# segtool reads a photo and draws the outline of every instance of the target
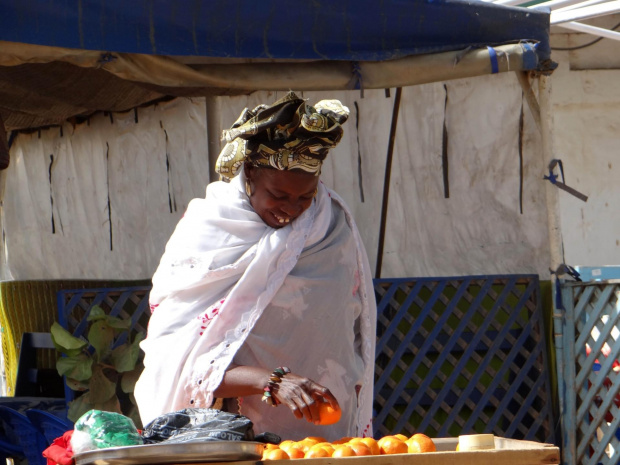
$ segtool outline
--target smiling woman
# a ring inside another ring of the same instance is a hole
[[[249,164],[245,164],[245,173],[248,185],[248,195],[252,207],[265,223],[274,228],[283,227],[298,217],[309,208],[318,190],[319,177],[303,171],[279,171],[274,169],[253,167]]]
[[[269,432],[295,439],[318,435],[331,438],[372,435],[371,426],[376,313],[371,273],[355,222],[341,198],[318,181],[322,164],[330,149],[340,141],[349,110],[336,100],[321,101],[312,107],[292,92],[277,102],[244,111],[225,136],[226,143],[215,166],[223,181],[209,184],[206,199],[193,199],[171,238],[154,277],[149,301],[153,310],[146,339],[141,345],[145,353],[145,368],[134,392],[144,425],[166,412],[195,407],[211,407],[216,399],[226,399],[226,406],[252,419],[256,433]],[[341,416],[338,422],[328,425],[321,421],[321,405],[326,403]]]

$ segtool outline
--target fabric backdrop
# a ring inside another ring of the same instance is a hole
[[[1,174],[3,243],[0,276],[3,280],[42,279],[144,279],[152,276],[168,238],[192,197],[203,197],[209,178],[209,142],[217,146],[221,129],[229,127],[244,107],[273,101],[280,96],[277,92],[257,92],[248,96],[216,97],[207,114],[205,99],[179,99],[126,113],[100,114],[75,127],[70,124],[16,137],[11,148],[12,165]],[[536,273],[548,278],[549,252],[540,137],[513,72],[403,88],[394,152],[382,277],[463,275],[503,273]],[[389,98],[383,90],[328,92],[299,92],[312,103],[324,98],[338,98],[352,110],[343,139],[324,164],[322,179],[345,199],[356,219],[374,272],[378,242],[386,156],[395,92],[392,88]],[[444,123],[447,134],[450,198],[444,198],[442,152]],[[522,110],[524,117],[521,151],[523,162],[522,213],[520,204],[519,119]]]

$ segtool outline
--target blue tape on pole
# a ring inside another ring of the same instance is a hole
[[[489,52],[489,56],[491,61],[492,73],[495,74],[499,72],[499,68],[497,54],[493,47],[487,46],[488,52]]]
[[[353,67],[354,83],[354,89],[359,90],[363,88],[362,81],[361,69],[358,61],[354,62],[353,61],[352,69]]]
[[[523,53],[522,57],[523,63],[523,70],[529,70],[536,69],[538,65],[538,56],[536,50],[538,44],[533,44],[526,42],[521,43],[523,49]]]

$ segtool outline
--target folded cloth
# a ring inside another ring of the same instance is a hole
[[[71,445],[71,438],[74,430],[68,430],[60,437],[55,439],[49,447],[42,452],[43,457],[47,458],[47,465],[71,465],[74,463],[73,456],[73,451]]]

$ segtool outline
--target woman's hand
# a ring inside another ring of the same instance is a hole
[[[300,419],[304,418],[308,421],[318,425],[320,419],[319,412],[319,403],[327,401],[334,409],[339,409],[339,404],[329,389],[307,378],[291,373],[287,373],[281,380],[272,391],[272,395],[275,395],[276,400],[290,409],[296,418]]]
[[[307,378],[292,373],[288,373],[282,377],[272,390],[272,395],[284,406],[288,407],[298,419],[304,418],[308,421],[316,424],[320,420],[318,403],[326,401],[335,409],[339,408],[339,404],[329,389]],[[263,395],[263,390],[269,379],[271,372],[259,367],[231,365],[226,372],[221,384],[214,392],[215,397],[240,397],[250,395]]]

